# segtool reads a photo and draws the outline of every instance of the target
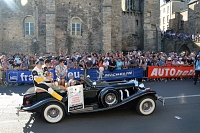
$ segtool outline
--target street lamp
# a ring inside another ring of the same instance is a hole
[[[33,37],[33,40],[32,40],[34,44],[34,45],[35,55],[36,53],[36,48],[37,38],[35,37]]]

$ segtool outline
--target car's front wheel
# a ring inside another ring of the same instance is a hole
[[[45,107],[43,111],[43,116],[46,121],[50,123],[55,123],[59,122],[64,118],[65,114],[63,107],[59,104],[55,103],[51,103],[53,104],[49,104],[46,106]]]
[[[119,101],[119,97],[118,93],[114,90],[109,90],[108,92],[103,95],[102,99],[102,103],[104,106],[105,107],[113,106],[114,105],[118,103]]]
[[[155,99],[153,97],[149,96],[144,96],[146,97],[141,98],[137,104],[136,109],[139,114],[144,115],[149,115],[153,113],[156,107]]]

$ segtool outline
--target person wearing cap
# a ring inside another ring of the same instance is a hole
[[[166,66],[172,66],[172,61],[171,57],[168,57],[166,62]]]
[[[59,61],[59,65],[56,66],[55,70],[57,78],[58,84],[59,85],[65,86],[65,80],[67,73],[67,67],[68,66],[64,65],[65,61],[64,59],[60,59]]]
[[[44,76],[42,68],[42,63],[41,61],[37,61],[36,64],[36,65],[32,71],[33,79],[34,79],[33,82],[35,86],[35,87],[39,87],[41,90],[45,91],[51,95],[55,98],[60,101],[64,102],[68,99],[65,97],[63,97],[57,93],[50,87],[43,81],[45,81],[47,77]],[[51,80],[50,78],[49,80]]]
[[[106,57],[103,62],[103,66],[107,71],[109,64],[108,59]]]
[[[197,54],[197,58],[194,63],[195,74],[194,79],[194,85],[198,84],[197,83],[198,76],[200,73],[200,53],[198,56]]]

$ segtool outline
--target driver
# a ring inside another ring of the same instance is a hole
[[[49,77],[45,77],[43,73],[42,66],[43,65],[41,61],[37,61],[36,64],[35,68],[32,70],[32,73],[34,81],[33,82],[36,87],[42,88],[42,90],[46,91],[48,93],[58,100],[64,102],[68,99],[65,97],[63,97],[57,93],[50,87],[45,83],[45,80]],[[52,79],[47,79],[50,80]]]

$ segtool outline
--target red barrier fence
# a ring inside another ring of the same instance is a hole
[[[170,67],[154,66],[149,66],[148,69],[148,78],[167,78],[182,77],[190,77],[194,76],[195,72],[194,68],[193,66],[183,67]]]

